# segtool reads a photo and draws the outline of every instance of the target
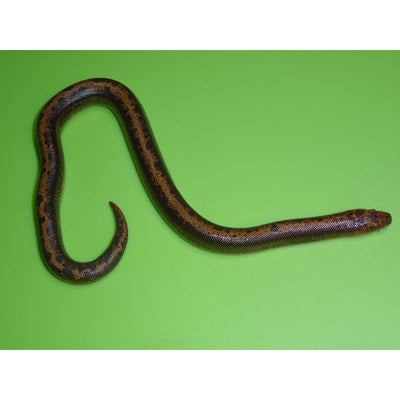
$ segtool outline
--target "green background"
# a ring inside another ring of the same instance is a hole
[[[0,53],[0,159],[1,189],[0,348],[7,349],[400,349],[399,183],[400,79],[400,52],[351,52],[4,52]],[[86,109],[69,120],[62,133],[66,167],[66,178],[61,207],[62,230],[66,247],[71,256],[80,261],[96,258],[105,248],[113,235],[114,221],[107,201],[116,201],[127,218],[130,235],[126,253],[113,273],[92,285],[76,286],[62,282],[49,273],[39,255],[33,201],[38,174],[34,121],[41,107],[56,93],[74,82],[91,77],[108,77],[121,81],[137,95],[146,111],[170,173],[187,201],[201,214],[216,223],[234,226],[249,226],[277,220],[327,214],[355,208],[374,208],[391,212],[394,222],[388,229],[368,236],[313,243],[238,256],[212,254],[190,245],[172,231],[154,209],[139,180],[119,126],[111,111],[99,106]]]

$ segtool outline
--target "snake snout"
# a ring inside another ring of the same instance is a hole
[[[391,224],[392,220],[391,214],[390,214],[386,212],[374,210],[367,210],[366,213],[365,218],[370,228],[370,230],[381,230],[385,228]]]

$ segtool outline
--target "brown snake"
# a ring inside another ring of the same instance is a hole
[[[202,217],[188,205],[177,189],[170,176],[163,160],[144,113],[137,99],[127,87],[114,80],[98,78],[79,82],[61,91],[45,105],[39,116],[37,129],[39,148],[41,159],[41,170],[37,193],[37,217],[41,251],[44,259],[50,270],[58,277],[66,281],[83,283],[96,280],[104,276],[114,268],[122,256],[127,243],[128,234],[126,221],[122,212],[114,203],[110,203],[116,220],[116,232],[109,247],[95,260],[88,262],[76,262],[69,257],[64,248],[61,234],[59,216],[59,205],[64,175],[63,155],[60,137],[63,124],[73,114],[85,107],[94,104],[104,104],[112,110],[118,119],[124,131],[131,154],[143,184],[157,209],[174,230],[191,243],[208,250],[223,253],[245,253],[283,246],[340,237],[361,235],[385,228],[391,223],[391,217],[389,213],[373,210],[356,209],[330,215],[281,221],[248,228],[234,228],[217,225]]]

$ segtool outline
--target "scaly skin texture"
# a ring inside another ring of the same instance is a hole
[[[37,193],[37,216],[41,250],[44,259],[50,270],[59,278],[71,282],[83,283],[97,280],[112,270],[121,258],[127,243],[128,233],[127,226],[123,213],[114,203],[110,203],[116,219],[116,232],[110,245],[100,257],[90,262],[76,262],[67,255],[62,242],[59,219],[59,204],[62,188],[64,167],[60,136],[63,123],[72,115],[87,106],[94,104],[103,104],[110,108],[119,120],[124,132],[133,159],[144,186],[157,209],[174,230],[191,243],[208,250],[223,253],[245,253],[283,246],[346,236],[357,236],[385,228],[391,223],[391,217],[389,213],[373,210],[356,209],[324,216],[274,222],[250,228],[234,228],[217,225],[202,217],[187,204],[175,186],[161,156],[145,115],[138,101],[130,90],[120,83],[109,79],[97,78],[79,82],[61,91],[46,104],[38,119],[38,140],[42,166]]]

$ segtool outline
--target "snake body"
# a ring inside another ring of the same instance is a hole
[[[391,217],[389,213],[373,210],[356,209],[330,215],[281,221],[247,228],[235,228],[222,226],[212,223],[197,213],[184,199],[176,187],[166,167],[140,103],[129,89],[121,83],[110,79],[96,78],[79,82],[61,91],[46,104],[39,115],[37,128],[41,167],[40,177],[37,192],[37,215],[40,246],[43,258],[51,271],[58,277],[66,281],[81,283],[94,281],[102,277],[113,269],[122,256],[127,243],[128,233],[126,221],[122,212],[114,203],[110,203],[116,220],[116,231],[110,245],[101,256],[90,262],[76,262],[69,257],[64,248],[61,234],[59,216],[59,205],[63,182],[64,172],[63,154],[60,138],[62,127],[66,120],[84,107],[94,104],[102,104],[110,108],[119,120],[137,170],[149,196],[160,213],[174,230],[191,243],[205,249],[221,253],[245,253],[289,245],[346,236],[356,236],[382,229],[391,223]]]

